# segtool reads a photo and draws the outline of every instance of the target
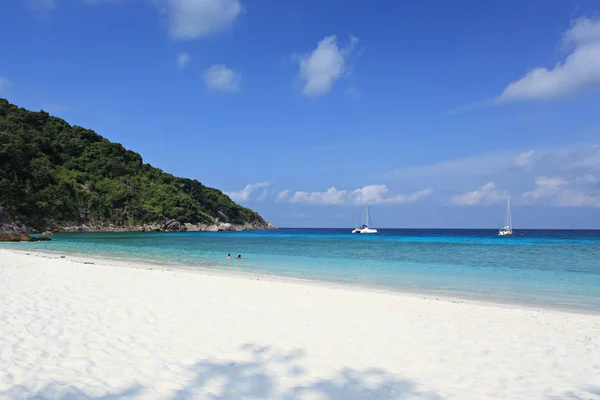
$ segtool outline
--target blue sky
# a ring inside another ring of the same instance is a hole
[[[352,226],[361,219],[361,199],[368,194],[376,227],[499,227],[503,222],[505,197],[511,195],[515,227],[600,228],[600,10],[596,1],[561,2],[557,1],[380,1],[108,0],[21,0],[2,3],[0,33],[5,39],[0,57],[0,96],[29,109],[42,109],[89,128],[140,153],[145,161],[176,175],[191,177],[229,193],[231,197],[282,226]]]

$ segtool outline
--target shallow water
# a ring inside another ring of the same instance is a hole
[[[348,229],[282,229],[278,231],[263,231],[232,233],[100,233],[56,234],[51,242],[2,244],[7,247],[125,259],[179,266],[235,270],[280,276],[366,285],[396,290],[538,306],[600,311],[600,231],[552,230],[523,230],[510,237],[498,237],[495,230],[383,230],[377,235],[351,235]],[[242,254],[243,260],[235,260],[236,254]],[[232,260],[225,259],[228,253],[232,253]]]

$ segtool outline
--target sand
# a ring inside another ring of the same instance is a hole
[[[50,257],[0,249],[0,399],[34,398],[39,399],[133,398],[146,399],[512,399],[600,399],[600,316],[446,300],[319,284],[290,282],[203,272],[195,273],[157,268],[83,264],[80,259]]]

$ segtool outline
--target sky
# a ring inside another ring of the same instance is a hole
[[[514,228],[600,228],[600,7],[597,1],[469,1],[258,0],[0,0],[0,35],[5,38],[0,53],[0,96],[26,109],[43,110],[90,129],[141,154],[144,161],[175,175],[193,178],[227,193],[236,201],[255,210],[275,224],[288,227],[352,227],[362,221],[364,199],[368,197],[375,228],[498,228],[503,226],[507,195],[511,200]]]

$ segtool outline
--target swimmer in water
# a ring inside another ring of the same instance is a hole
[[[228,254],[227,257],[227,259],[231,259],[231,254]]]
[[[237,257],[238,261],[240,259],[242,259],[242,257],[243,256],[239,255]]]

